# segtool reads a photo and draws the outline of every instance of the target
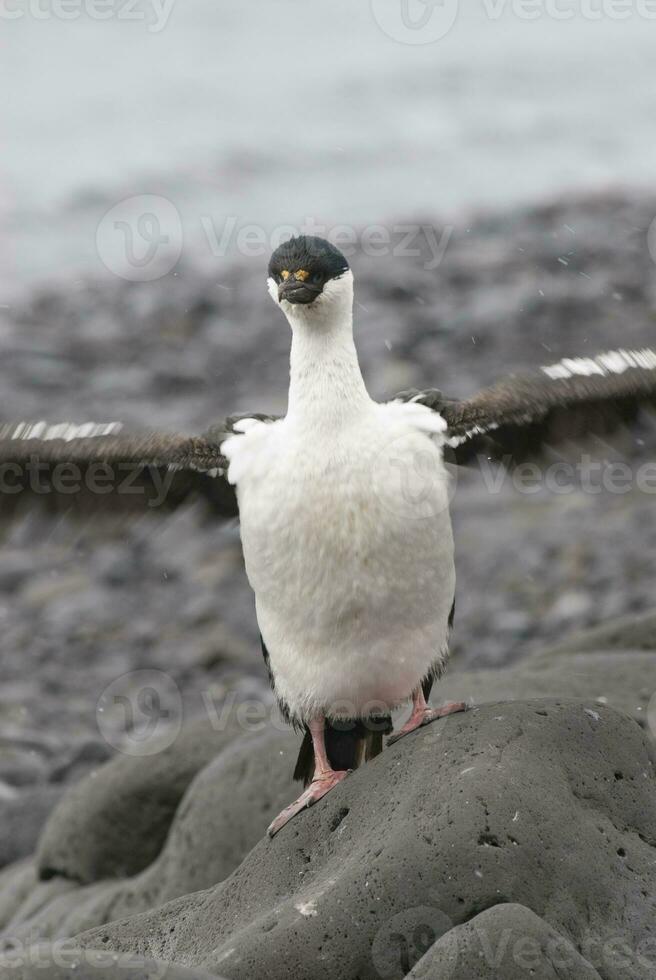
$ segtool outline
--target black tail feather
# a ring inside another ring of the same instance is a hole
[[[365,762],[367,762],[374,758],[382,752],[383,748],[383,740],[384,734],[389,734],[391,727],[391,718],[389,728],[384,733],[381,731],[369,732],[365,742]]]
[[[302,781],[306,787],[311,780],[314,770],[314,752],[310,730],[306,728],[303,740],[300,749],[293,775],[293,779],[297,781]]]
[[[364,761],[368,761],[380,753],[383,747],[383,736],[391,731],[392,725],[390,716],[379,716],[364,720],[325,720],[325,743],[329,762],[334,769],[339,771],[357,768]],[[302,782],[307,786],[312,780],[315,765],[313,744],[310,732],[307,728],[300,749],[293,778]]]

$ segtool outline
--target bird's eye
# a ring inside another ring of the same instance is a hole
[[[318,284],[322,279],[323,278],[321,273],[319,272],[314,272],[311,277],[311,281],[316,284]]]

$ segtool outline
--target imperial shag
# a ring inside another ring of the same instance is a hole
[[[445,399],[439,391],[407,392],[387,403],[376,403],[366,391],[353,338],[353,276],[341,251],[323,239],[305,236],[286,241],[270,257],[268,290],[292,328],[288,411],[284,417],[234,417],[198,438],[152,434],[136,437],[122,434],[118,425],[51,426],[44,422],[9,424],[0,429],[0,464],[76,462],[85,468],[99,462],[137,467],[146,483],[154,467],[176,471],[175,501],[192,485],[210,495],[219,513],[230,512],[229,484],[236,488],[246,571],[254,592],[262,645],[273,688],[285,718],[306,731],[294,775],[307,784],[302,795],[275,819],[268,831],[272,835],[297,813],[321,798],[364,760],[380,752],[393,709],[412,699],[412,716],[390,741],[464,706],[461,702],[430,708],[427,701],[433,682],[444,670],[454,606],[455,574],[445,451],[462,463],[484,447],[486,454],[534,455],[544,443],[613,427],[620,421],[634,420],[642,404],[656,399],[656,353],[651,350],[620,350],[593,357],[567,359],[526,376],[512,377],[463,402]]]

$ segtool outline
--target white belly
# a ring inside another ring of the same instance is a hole
[[[448,620],[455,589],[452,534],[448,510],[448,478],[439,450],[426,435],[404,425],[390,433],[389,425],[369,421],[367,431],[354,431],[320,447],[282,437],[238,485],[242,541],[249,580],[255,592],[258,623],[268,650],[277,695],[300,720],[321,712],[333,717],[359,717],[386,710],[409,698],[424,676],[446,656]]]

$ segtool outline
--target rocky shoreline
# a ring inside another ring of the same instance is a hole
[[[583,633],[526,661],[504,701],[482,672],[454,672],[447,693],[470,694],[474,706],[411,735],[356,772],[317,806],[299,816],[272,841],[263,834],[269,820],[294,793],[290,775],[299,741],[292,733],[270,730],[247,736],[233,717],[221,732],[205,721],[186,726],[174,744],[152,758],[117,757],[68,790],[46,824],[34,856],[0,871],[1,977],[32,980],[52,958],[53,977],[94,977],[149,976],[312,978],[338,980],[436,976],[464,980],[499,977],[589,978],[652,977],[656,958],[654,848],[656,844],[656,787],[654,764],[656,661],[656,612],[633,623],[633,650],[619,647],[616,634],[631,624],[613,623],[604,634]],[[574,697],[550,697],[558,686]]]

